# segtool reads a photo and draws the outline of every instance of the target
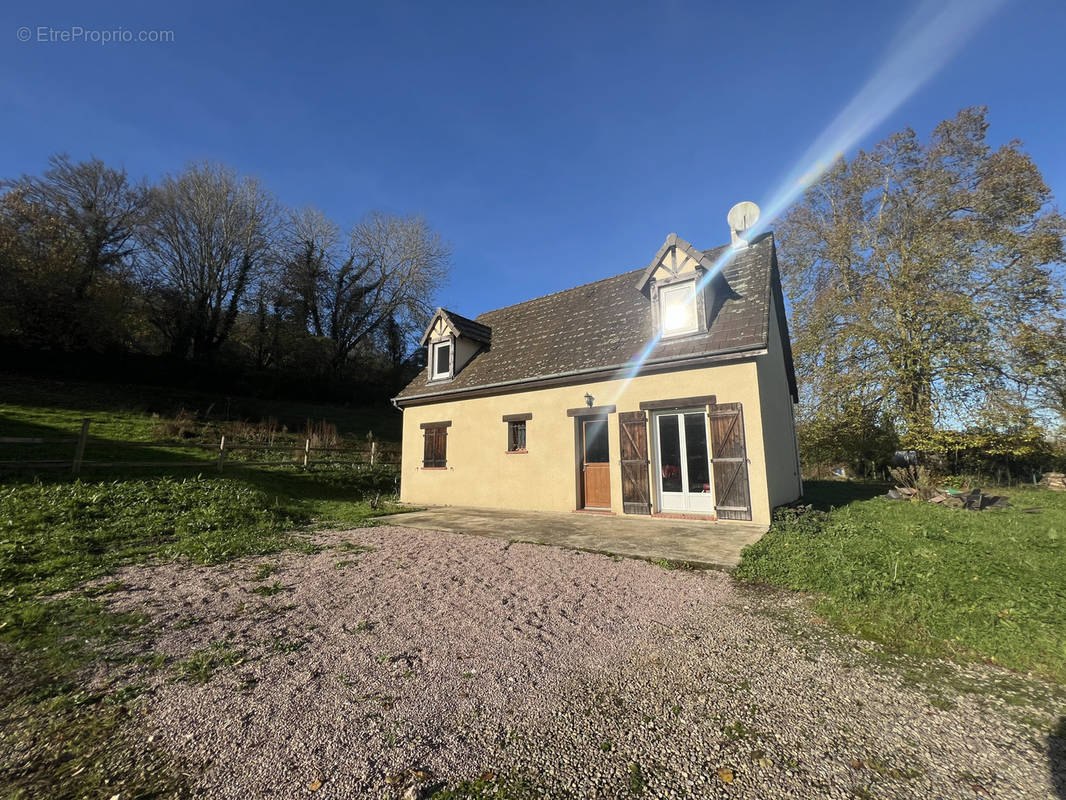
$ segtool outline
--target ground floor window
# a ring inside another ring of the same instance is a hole
[[[502,416],[502,421],[507,425],[507,441],[506,450],[510,453],[523,453],[527,451],[526,422],[532,419],[532,413],[517,413]]]
[[[526,421],[512,421],[508,423],[508,452],[522,452],[526,451]]]
[[[447,432],[450,422],[442,423],[423,423],[422,427],[424,431],[424,451],[423,468],[442,468],[446,467]]]

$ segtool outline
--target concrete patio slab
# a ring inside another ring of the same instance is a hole
[[[558,513],[448,506],[440,506],[417,511],[378,518],[380,522],[410,528],[440,530],[607,553],[622,556],[654,560],[665,559],[688,562],[700,566],[732,569],[739,563],[741,549],[759,539],[766,532],[766,526],[736,521],[701,521],[579,513]]]

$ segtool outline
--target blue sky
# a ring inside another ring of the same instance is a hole
[[[753,4],[702,2],[597,3],[401,2],[379,3],[8,3],[0,12],[0,90],[4,101],[0,177],[40,171],[52,152],[98,156],[139,176],[158,177],[196,159],[217,159],[258,177],[287,205],[315,204],[346,227],[371,209],[422,214],[454,245],[453,276],[439,302],[468,316],[647,264],[671,230],[704,248],[728,241],[725,213],[739,199],[765,203],[831,121],[890,56],[895,38],[916,6],[907,2],[763,2]],[[950,61],[850,149],[909,125],[922,135],[963,106],[988,105],[992,143],[1021,138],[1058,197],[1066,191],[1065,3],[1060,0],[1012,0],[968,38]],[[61,31],[75,26],[87,30],[171,30],[174,42],[157,44],[38,41],[40,27]],[[18,41],[21,27],[31,29],[31,42]]]

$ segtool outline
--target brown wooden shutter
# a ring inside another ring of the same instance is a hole
[[[651,511],[650,490],[649,486],[647,417],[644,411],[619,413],[622,489],[623,513],[649,515]]]
[[[446,446],[447,428],[443,426],[425,427],[424,434],[424,455],[423,468],[446,467]]]
[[[713,475],[715,490],[716,512],[720,519],[751,520],[751,510],[747,458],[744,431],[742,403],[723,403],[708,406],[711,436]]]

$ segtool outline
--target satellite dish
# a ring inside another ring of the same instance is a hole
[[[754,202],[748,201],[743,201],[733,206],[729,211],[727,217],[727,221],[732,231],[740,233],[749,229],[756,223],[760,215],[760,209]]]

